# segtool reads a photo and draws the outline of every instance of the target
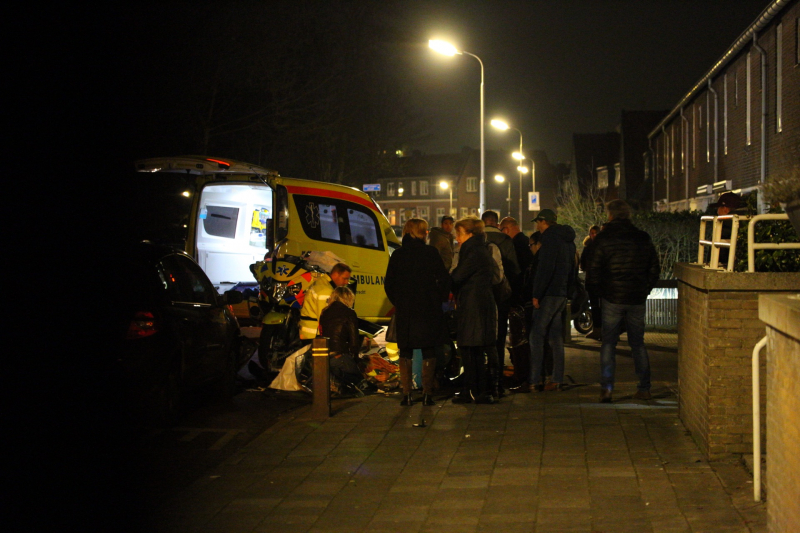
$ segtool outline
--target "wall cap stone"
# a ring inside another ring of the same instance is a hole
[[[674,270],[676,278],[681,282],[703,291],[734,291],[757,292],[796,292],[800,286],[800,272],[757,272],[753,273],[741,272],[729,272],[706,269],[701,265],[689,263],[675,263]]]
[[[770,327],[800,342],[800,294],[759,294],[759,319],[766,323]]]

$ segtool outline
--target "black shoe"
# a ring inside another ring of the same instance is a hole
[[[413,403],[412,395],[410,394],[406,394],[401,401],[400,405],[403,406],[411,406]]]
[[[434,400],[430,394],[423,394],[422,400],[421,402],[423,406],[434,406],[435,404]]]
[[[510,390],[514,393],[530,393],[531,391],[531,386],[529,385],[527,381],[525,381],[518,385],[510,388],[509,390]]]
[[[492,404],[496,403],[495,397],[491,394],[484,394],[475,399],[475,403],[478,404]]]
[[[452,402],[456,404],[461,404],[472,403],[474,398],[471,391],[465,391],[458,395],[453,397]]]
[[[600,399],[600,403],[611,403],[612,401],[612,391],[609,389],[607,389],[603,388],[601,394]]]

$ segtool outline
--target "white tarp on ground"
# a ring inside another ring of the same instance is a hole
[[[287,357],[279,373],[269,386],[269,388],[288,391],[298,391],[303,390],[297,381],[296,370],[298,364],[298,360],[307,354],[311,349],[311,344],[301,348]]]

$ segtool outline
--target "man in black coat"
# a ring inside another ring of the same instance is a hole
[[[499,213],[490,210],[483,213],[481,218],[485,225],[485,234],[487,242],[495,244],[500,250],[504,274],[512,288],[512,297],[504,301],[497,301],[497,315],[498,321],[496,346],[498,354],[499,371],[502,372],[504,365],[508,324],[508,316],[514,293],[519,293],[521,286],[521,279],[522,272],[519,266],[516,250],[512,239],[498,228]]]
[[[650,374],[649,359],[644,341],[646,298],[659,279],[660,269],[659,258],[649,235],[635,227],[630,220],[630,206],[622,200],[613,200],[606,205],[609,220],[594,240],[592,260],[587,273],[587,287],[601,297],[602,330],[601,365],[602,369],[601,384],[602,389],[600,401],[604,403],[611,402],[615,371],[615,350],[623,323],[627,324],[628,342],[630,346],[639,383],[635,399],[650,400]]]

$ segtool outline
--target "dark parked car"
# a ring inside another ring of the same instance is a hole
[[[231,397],[235,391],[236,373],[243,363],[239,347],[240,331],[230,305],[241,301],[241,293],[233,292],[220,296],[198,264],[187,254],[168,247],[144,242],[135,245],[115,273],[123,324],[120,333],[124,338],[118,362],[127,402],[136,415],[143,415],[162,424],[174,423],[181,412],[182,400],[186,392],[207,385],[214,385],[221,397]]]

